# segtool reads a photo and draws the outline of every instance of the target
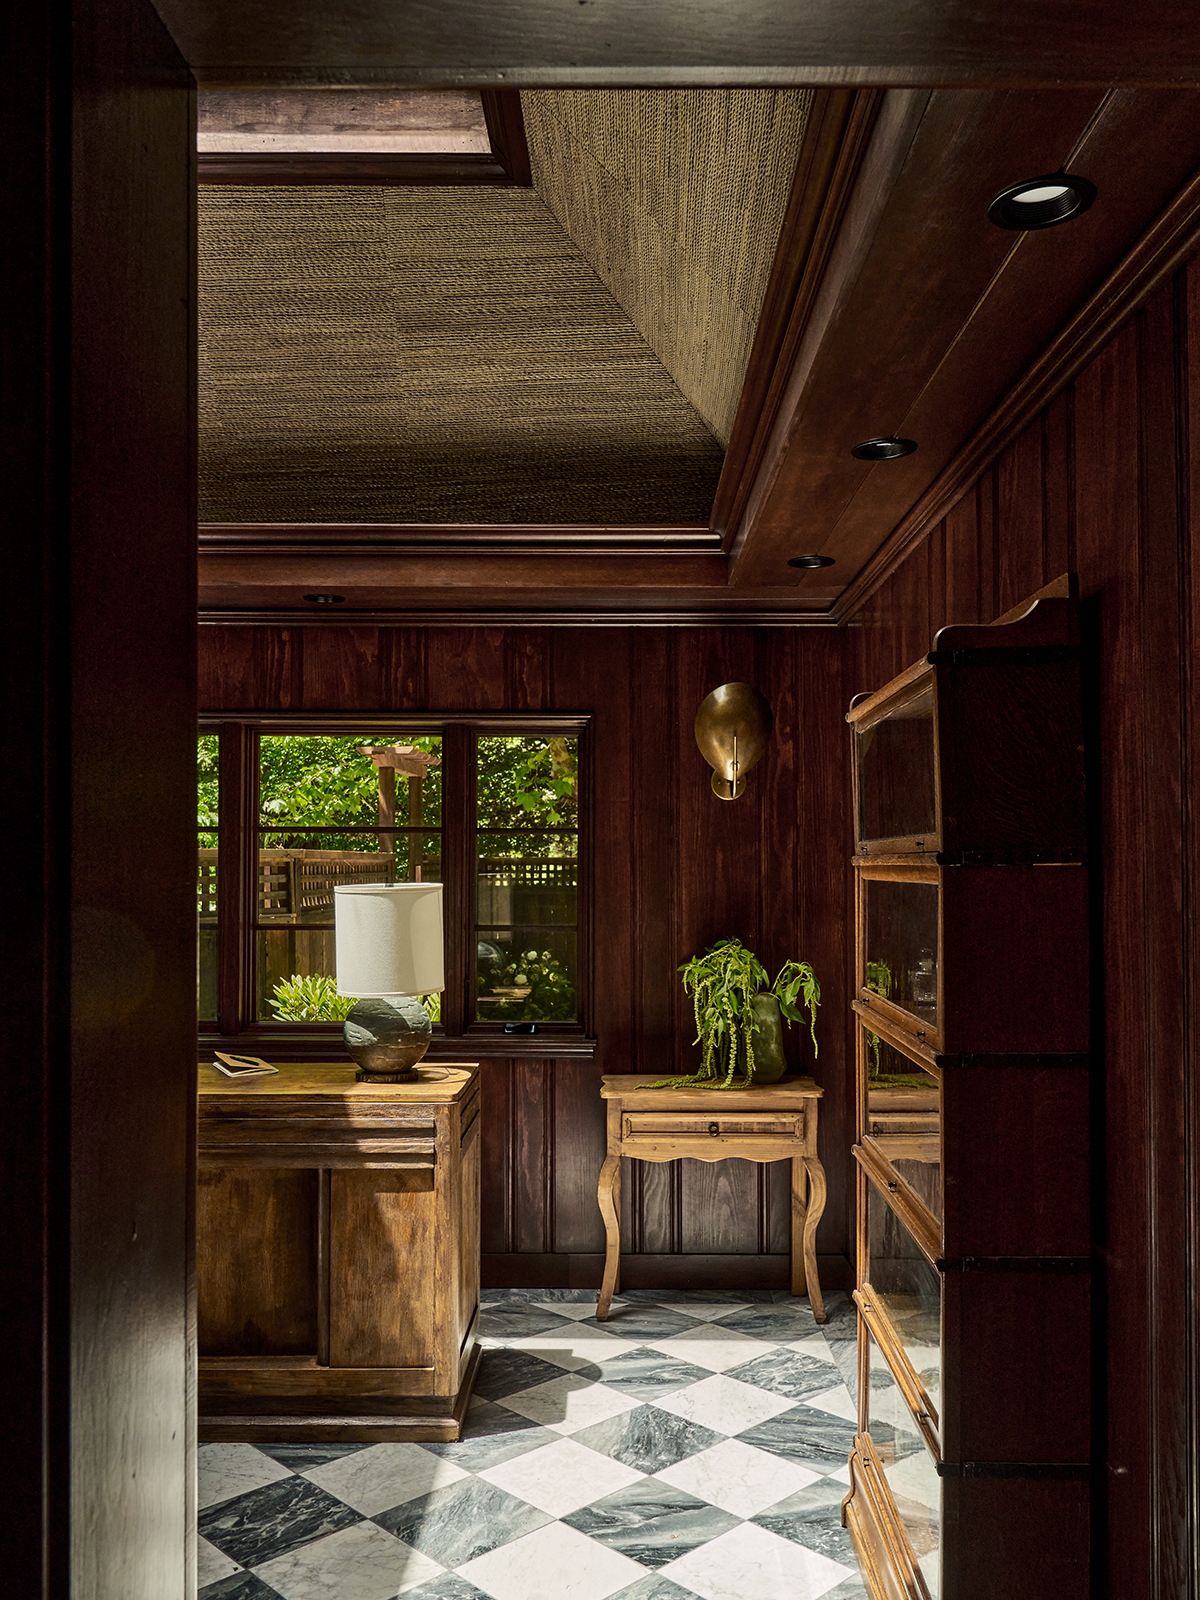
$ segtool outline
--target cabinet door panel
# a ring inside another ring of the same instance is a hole
[[[334,1171],[331,1176],[330,1364],[334,1367],[432,1367],[434,1363],[434,1259],[435,1199],[433,1170],[371,1171]]]
[[[460,1348],[479,1302],[480,1254],[478,1245],[480,1222],[480,1150],[479,1125],[478,1120],[468,1135],[461,1152],[461,1248],[459,1266],[459,1296],[457,1337]]]
[[[314,1355],[317,1350],[317,1243],[318,1173],[312,1169],[199,1168],[197,1210],[198,1345],[202,1356],[279,1356]]]

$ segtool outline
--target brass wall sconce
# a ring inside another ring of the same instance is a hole
[[[714,795],[723,800],[737,799],[745,790],[745,774],[762,759],[773,724],[773,718],[768,702],[755,688],[745,683],[728,683],[712,691],[701,704],[695,717],[695,736],[700,751],[713,770],[711,785]]]

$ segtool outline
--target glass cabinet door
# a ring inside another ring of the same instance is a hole
[[[860,850],[865,850],[889,840],[894,848],[923,848],[933,852],[939,847],[935,779],[936,752],[932,679],[915,695],[867,727],[855,729],[858,804],[857,835]]]
[[[941,1092],[938,1078],[874,1031],[860,1018],[865,1085],[865,1113],[861,1132],[919,1198],[940,1230],[943,1212],[941,1156]]]
[[[940,888],[935,881],[914,881],[862,876],[865,930],[862,988],[906,1012],[933,1033],[939,1028],[939,985],[938,981]]]
[[[940,1593],[940,1559],[941,1485],[935,1462],[913,1419],[911,1411],[877,1342],[866,1333],[869,1356],[868,1432],[914,1560],[932,1600],[937,1600]]]

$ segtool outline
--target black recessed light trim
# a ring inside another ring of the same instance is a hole
[[[852,456],[862,461],[882,461],[898,459],[912,454],[918,447],[914,440],[899,437],[890,436],[866,440],[853,447],[851,451]]]
[[[320,605],[332,605],[344,603],[345,596],[331,593],[310,593],[303,596],[304,602]]]
[[[789,567],[804,569],[815,569],[827,567],[835,564],[835,558],[819,554],[807,554],[788,559]]]
[[[1057,225],[1083,213],[1092,205],[1097,195],[1096,187],[1087,178],[1061,172],[1028,179],[1009,187],[995,197],[988,209],[989,220],[996,226],[1013,231],[1033,231]]]

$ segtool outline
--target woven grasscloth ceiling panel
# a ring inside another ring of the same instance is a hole
[[[569,522],[706,523],[722,460],[721,448],[626,315],[534,190],[500,188],[203,186],[200,191],[200,513],[202,521]]]
[[[660,91],[525,91],[522,99],[535,186],[720,441],[727,445],[809,113],[811,91],[734,90]]]

